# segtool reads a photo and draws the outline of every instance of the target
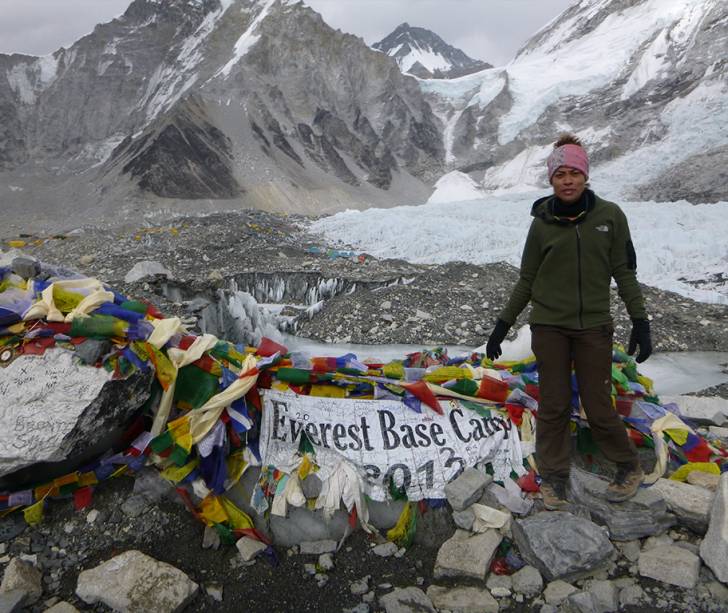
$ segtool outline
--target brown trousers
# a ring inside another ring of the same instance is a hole
[[[636,449],[627,434],[624,424],[611,403],[611,381],[613,326],[608,324],[594,328],[575,330],[545,325],[531,325],[532,349],[536,357],[539,375],[540,395],[536,434],[536,462],[542,478],[560,478],[568,476],[570,467],[571,443],[570,418],[572,361],[575,372],[581,401],[587,416],[593,439],[607,459],[616,463],[635,464],[639,461]]]

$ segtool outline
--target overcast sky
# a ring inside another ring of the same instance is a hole
[[[530,36],[576,0],[304,0],[322,15],[329,25],[360,36],[369,44],[378,41],[403,22],[433,30],[447,42],[463,50],[471,56],[497,65],[507,62]],[[50,53],[62,46],[69,46],[80,37],[92,30],[95,24],[109,20],[124,12],[131,0],[0,0],[0,53],[16,52],[37,55]]]

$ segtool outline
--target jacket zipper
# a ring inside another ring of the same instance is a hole
[[[578,302],[579,306],[578,317],[579,326],[583,329],[583,309],[582,286],[582,278],[581,255],[581,244],[579,226],[575,224],[575,228],[577,240],[577,259],[578,281]]]

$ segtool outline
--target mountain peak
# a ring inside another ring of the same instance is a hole
[[[453,78],[480,71],[493,66],[482,61],[471,58],[461,50],[445,42],[439,35],[428,29],[420,27],[414,27],[404,22],[385,38],[374,44],[373,48],[383,52],[395,59],[403,72],[422,78]]]

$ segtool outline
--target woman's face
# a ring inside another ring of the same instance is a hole
[[[572,204],[578,201],[586,188],[586,184],[587,178],[581,171],[567,166],[560,166],[551,178],[551,183],[554,190],[554,194],[563,202],[567,204]]]

